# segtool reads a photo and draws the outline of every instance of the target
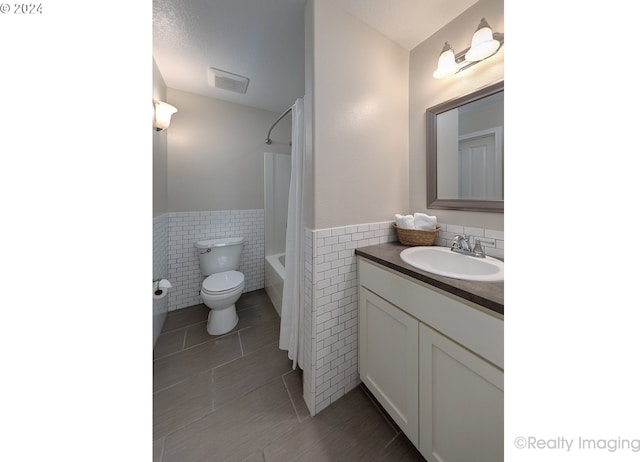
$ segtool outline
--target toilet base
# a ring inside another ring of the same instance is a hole
[[[237,324],[239,320],[238,316],[237,316],[235,304],[221,310],[217,309],[211,309],[208,316],[207,331],[210,335],[221,335],[231,331]]]

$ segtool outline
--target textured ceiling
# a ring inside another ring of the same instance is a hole
[[[168,87],[276,112],[282,112],[304,93],[304,9],[307,0],[153,0],[153,56]],[[478,0],[331,0],[337,5],[381,32],[408,50],[416,46],[472,5]],[[247,92],[243,95],[215,88],[208,85],[207,67],[213,67],[250,78]]]

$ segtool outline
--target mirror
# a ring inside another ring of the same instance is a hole
[[[437,105],[427,110],[427,208],[440,209],[504,212],[504,81],[480,89],[469,94]]]

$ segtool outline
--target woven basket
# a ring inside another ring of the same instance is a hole
[[[415,246],[430,246],[434,244],[436,236],[440,229],[438,226],[435,230],[427,230],[411,229],[399,228],[393,223],[393,227],[396,231],[401,244]]]

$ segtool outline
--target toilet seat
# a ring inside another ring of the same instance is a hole
[[[202,293],[213,295],[223,295],[235,291],[238,287],[242,285],[244,281],[244,277],[243,273],[233,270],[212,274],[205,279],[202,284]]]

